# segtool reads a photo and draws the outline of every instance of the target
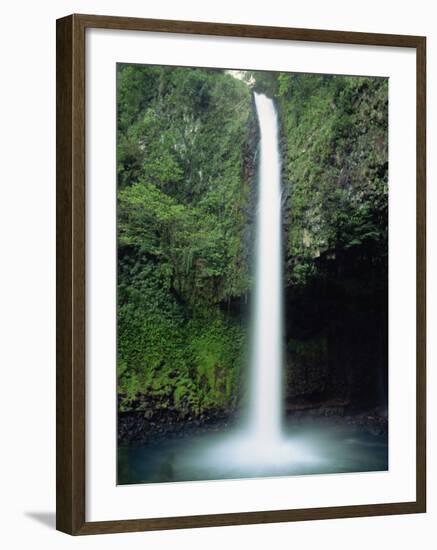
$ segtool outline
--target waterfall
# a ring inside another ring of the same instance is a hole
[[[281,438],[282,382],[282,277],[281,210],[281,162],[279,150],[277,115],[273,101],[264,95],[255,93],[255,101],[260,131],[260,155],[258,177],[259,184],[257,218],[255,293],[252,334],[249,399],[249,426],[252,436],[257,440],[272,444]]]
[[[282,332],[283,328],[282,305],[281,172],[277,115],[273,101],[264,95],[255,93],[255,102],[260,131],[260,154],[258,170],[258,195],[255,276],[255,293],[253,306],[249,381],[248,386],[248,418],[235,431],[215,437],[215,442],[210,444],[194,457],[190,456],[191,464],[196,464],[201,469],[206,463],[211,467],[224,469],[229,472],[229,477],[287,474],[294,471],[304,471],[310,465],[322,464],[312,440],[302,436],[289,436],[282,424]]]

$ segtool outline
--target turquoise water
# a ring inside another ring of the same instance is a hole
[[[324,423],[319,425],[292,426],[285,432],[280,444],[272,445],[269,441],[247,440],[244,433],[236,431],[221,435],[208,433],[179,437],[171,437],[143,445],[121,445],[118,450],[118,484],[128,484],[229,479],[344,473],[353,472],[384,471],[388,469],[388,441],[387,434],[374,435],[366,431],[360,431],[355,427]]]

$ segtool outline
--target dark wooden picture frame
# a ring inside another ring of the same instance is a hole
[[[57,418],[56,423],[57,445],[57,530],[73,535],[261,523],[415,513],[426,512],[426,368],[425,364],[426,330],[426,248],[426,37],[225,24],[86,15],[71,15],[57,21],[57,225]],[[85,32],[87,28],[94,28],[288,40],[409,48],[416,50],[416,143],[417,165],[416,187],[417,199],[417,269],[416,396],[416,500],[408,502],[205,515],[90,522],[86,522],[85,445],[86,423],[85,390],[85,286],[85,260],[86,254],[85,209]]]

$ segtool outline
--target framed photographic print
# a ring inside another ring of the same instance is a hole
[[[72,535],[425,512],[426,506],[425,265],[425,170],[426,164],[425,37],[82,15],[72,15],[57,21],[57,528]]]

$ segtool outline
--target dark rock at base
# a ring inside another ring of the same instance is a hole
[[[122,412],[118,413],[118,440],[120,444],[134,444],[157,443],[168,438],[181,438],[206,433],[216,433],[229,430],[238,423],[238,415],[236,411],[227,411],[215,409],[208,409],[196,416],[191,412],[179,411],[172,407],[160,408],[158,403],[143,399],[141,403],[141,410]],[[387,410],[382,408],[376,408],[366,411],[353,411],[348,402],[334,401],[320,402],[314,403],[286,403],[285,415],[287,424],[305,425],[307,423],[324,425],[329,424],[343,425],[357,432],[366,432],[373,436],[380,436],[388,433],[388,423]]]
[[[120,444],[141,444],[158,441],[170,437],[181,438],[185,436],[210,432],[219,432],[228,428],[235,422],[235,413],[217,409],[206,410],[197,416],[185,410],[178,410],[172,407],[161,408],[159,403],[143,397],[138,400],[139,410],[129,411],[118,411],[118,440]]]

